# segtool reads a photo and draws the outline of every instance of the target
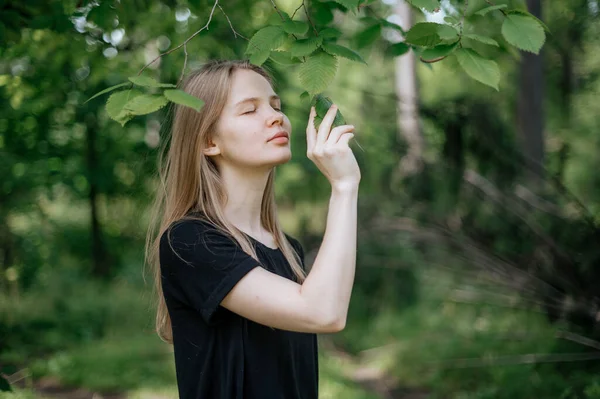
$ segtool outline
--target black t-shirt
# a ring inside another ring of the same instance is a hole
[[[279,249],[273,249],[248,236],[255,247],[260,263],[244,252],[234,240],[217,230],[209,222],[182,220],[171,225],[170,239],[177,256],[167,242],[168,230],[162,235],[160,243],[160,260],[163,291],[172,324],[174,353],[179,396],[183,399],[203,399],[207,398],[232,399],[316,399],[318,395],[318,377],[317,334],[301,333],[276,329],[253,322],[220,306],[222,300],[242,277],[256,266],[261,267],[296,282],[292,269]],[[304,267],[304,254],[300,243],[292,237],[286,236],[300,256]]]

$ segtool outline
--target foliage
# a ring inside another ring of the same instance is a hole
[[[358,12],[360,8],[369,7],[361,1],[323,2],[312,10],[312,20],[307,10],[307,21],[295,20],[288,13],[276,8],[276,13],[281,19],[271,18],[270,24],[259,29],[249,40],[245,53],[253,64],[261,65],[271,58],[277,63],[288,65],[300,64],[297,75],[311,97],[324,92],[334,79],[338,68],[337,58],[341,57],[368,65],[359,53],[338,43],[339,35],[331,33],[334,28],[329,17],[336,10]],[[395,44],[388,54],[395,56],[401,55],[411,47],[419,53],[427,51],[422,59],[425,63],[438,62],[449,56],[455,56],[466,73],[474,79],[497,90],[500,79],[500,71],[495,61],[487,59],[468,47],[469,40],[497,46],[496,40],[481,34],[470,33],[463,35],[466,13],[466,8],[460,21],[443,24],[428,22],[419,22],[404,33],[399,26],[381,18],[368,16],[361,18],[370,24],[353,38],[358,48],[369,46],[380,37],[382,27],[397,29],[405,34],[405,46]],[[545,40],[545,32],[541,22],[524,10],[505,10],[505,5],[495,5],[477,11],[476,15],[484,17],[492,11],[500,11],[504,17],[501,32],[508,43],[520,49],[538,54]],[[108,115],[123,126],[136,115],[149,114],[163,107],[170,99],[162,93],[151,97],[144,93],[128,92],[113,94],[116,98],[107,102]],[[155,88],[173,85],[158,82],[150,77],[138,76],[129,79],[137,85]],[[440,8],[439,0],[412,1],[413,6],[432,12]],[[188,101],[181,104],[188,107]],[[463,38],[470,39],[463,43]],[[306,9],[306,4],[300,5]]]

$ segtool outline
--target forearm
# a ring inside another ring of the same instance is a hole
[[[302,295],[322,320],[332,323],[344,325],[348,309],[355,274],[356,256],[356,243],[358,186],[348,186],[344,188],[333,188],[330,200],[324,237],[320,249],[309,274],[301,288]]]

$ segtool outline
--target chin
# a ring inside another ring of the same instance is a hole
[[[279,160],[274,163],[275,165],[273,166],[281,165],[286,163],[290,161],[292,157],[290,152],[289,156],[280,158]]]

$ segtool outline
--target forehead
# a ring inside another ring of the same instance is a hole
[[[234,72],[228,101],[230,104],[234,104],[243,99],[249,97],[262,97],[267,99],[271,96],[276,94],[273,90],[269,82],[261,75],[253,71],[249,70],[238,69]]]

